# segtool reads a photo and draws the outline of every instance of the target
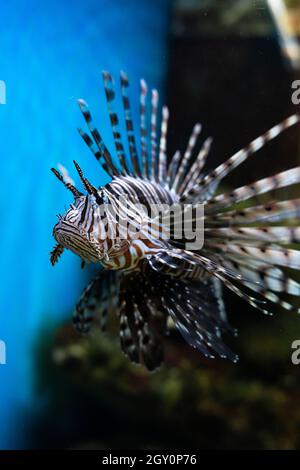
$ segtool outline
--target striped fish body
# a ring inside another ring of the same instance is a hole
[[[123,177],[114,177],[112,181],[106,187],[108,193],[118,198],[122,197],[131,204],[136,206],[145,212],[145,219],[150,210],[156,215],[154,211],[161,212],[165,206],[169,206],[178,202],[178,197],[169,190],[156,183],[145,181],[140,178],[135,178],[128,176]],[[157,243],[153,238],[151,239],[145,235],[144,237],[136,239],[131,239],[129,234],[123,244],[124,248],[104,259],[101,262],[104,267],[108,269],[115,269],[129,272],[139,269],[145,258],[149,257],[159,252],[161,248],[161,243]],[[143,216],[140,222],[143,226]],[[110,240],[111,245],[114,240]]]
[[[154,89],[151,94],[150,114],[147,110],[148,89],[145,81],[141,80],[140,101],[140,142],[136,141],[128,95],[128,78],[122,71],[120,79],[128,152],[125,148],[119,126],[119,117],[114,108],[115,88],[113,79],[107,71],[102,74],[115,145],[115,156],[109,151],[94,123],[86,101],[79,100],[79,104],[90,133],[79,130],[81,136],[112,180],[104,187],[94,186],[84,175],[78,164],[74,162],[85,191],[79,191],[65,169],[61,165],[61,172],[51,169],[57,177],[74,196],[74,202],[54,227],[54,234],[57,244],[51,253],[51,261],[54,265],[67,247],[86,262],[99,263],[102,267],[100,273],[85,289],[76,306],[73,319],[78,332],[86,333],[96,321],[104,330],[109,312],[117,313],[120,323],[120,338],[122,350],[133,362],[142,364],[152,371],[163,361],[164,341],[170,318],[188,343],[209,358],[218,356],[236,361],[238,357],[224,344],[223,335],[235,332],[228,324],[222,294],[223,285],[264,314],[271,314],[276,306],[289,310],[296,310],[294,299],[300,295],[300,285],[286,272],[286,268],[296,271],[300,269],[300,251],[296,248],[300,240],[299,220],[300,216],[300,199],[286,200],[274,200],[274,190],[300,184],[300,166],[216,196],[216,191],[223,178],[286,129],[298,123],[299,115],[293,115],[277,125],[236,153],[212,171],[206,172],[205,166],[212,139],[206,139],[195,157],[195,150],[202,126],[196,123],[184,152],[177,151],[171,159],[167,159],[167,132],[169,112],[164,106],[158,123],[158,93]],[[184,215],[184,221],[194,226],[201,219],[204,223],[204,243],[202,247],[191,249],[185,236],[173,237],[179,222],[170,217],[167,231],[164,217],[172,207],[180,208]],[[204,207],[204,214],[200,216],[196,209],[200,202]],[[264,196],[264,204],[258,204],[257,197]],[[242,202],[246,207],[241,210],[238,205]]]
[[[144,205],[147,209],[156,206],[157,210],[161,210],[163,205],[171,205],[176,203],[180,200],[176,193],[172,193],[169,188],[167,188],[157,183],[143,180],[142,178],[135,178],[128,176],[125,177],[115,177],[106,187],[108,191],[117,197],[123,196],[128,199],[130,203]]]

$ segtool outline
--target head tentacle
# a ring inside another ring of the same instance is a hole
[[[79,197],[83,195],[75,186],[68,182],[66,182],[62,175],[57,169],[53,168],[51,168],[51,170],[56,177],[57,177],[59,181],[61,181],[66,188],[72,192],[72,193],[75,197]]]
[[[97,188],[92,185],[88,180],[88,179],[84,177],[83,172],[78,163],[74,160],[73,162],[77,171],[82,182],[84,187],[88,193],[88,194],[93,195],[97,198],[98,196],[98,192]]]

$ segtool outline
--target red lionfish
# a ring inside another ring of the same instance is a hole
[[[87,262],[99,263],[103,268],[94,280],[86,287],[76,306],[73,319],[76,329],[85,334],[96,320],[105,329],[108,312],[116,311],[119,319],[121,348],[131,361],[142,364],[149,370],[156,369],[163,360],[164,338],[172,321],[186,341],[208,358],[219,356],[236,362],[238,358],[224,343],[221,335],[234,332],[227,320],[222,294],[223,285],[257,309],[270,314],[276,305],[288,310],[294,309],[293,305],[282,299],[283,294],[300,296],[300,285],[286,274],[285,267],[298,270],[300,265],[300,252],[288,246],[300,242],[300,228],[293,223],[300,216],[300,199],[273,201],[263,204],[254,203],[241,211],[235,204],[249,202],[258,195],[269,195],[270,191],[300,183],[300,167],[290,169],[222,194],[214,195],[222,179],[284,130],[299,122],[299,116],[295,114],[256,139],[211,171],[203,172],[212,139],[205,140],[197,156],[193,157],[195,145],[201,130],[200,124],[195,125],[183,156],[178,150],[168,164],[166,142],[169,112],[167,107],[162,108],[160,139],[157,139],[158,92],[154,89],[151,94],[151,123],[147,124],[147,85],[143,79],[140,83],[140,141],[137,147],[128,93],[129,82],[126,74],[121,71],[120,78],[129,156],[123,146],[118,116],[114,110],[115,91],[113,77],[107,72],[103,72],[104,86],[116,151],[116,158],[110,153],[94,123],[86,102],[80,99],[78,103],[91,135],[79,130],[80,135],[112,180],[105,187],[96,187],[86,178],[78,164],[74,162],[85,191],[79,191],[66,173],[51,169],[57,177],[74,196],[75,201],[54,227],[53,233],[57,243],[50,255],[53,266],[66,247]],[[188,251],[183,240],[154,238],[150,235],[142,238],[122,238],[117,223],[115,237],[108,235],[112,221],[129,220],[135,224],[137,231],[142,229],[145,214],[134,211],[133,205],[140,203],[144,205],[204,204],[205,240],[201,250]],[[128,206],[120,202],[120,195],[126,197]]]

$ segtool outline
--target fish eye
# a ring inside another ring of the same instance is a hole
[[[109,202],[108,198],[104,191],[102,190],[100,190],[100,196],[102,200],[103,205],[104,204],[108,204]]]

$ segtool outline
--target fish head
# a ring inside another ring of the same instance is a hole
[[[68,249],[77,255],[83,260],[87,262],[92,262],[96,263],[101,261],[105,255],[105,242],[107,233],[106,204],[99,190],[99,198],[92,194],[78,196],[65,213],[58,216],[58,220],[53,229],[53,235],[59,246]]]

